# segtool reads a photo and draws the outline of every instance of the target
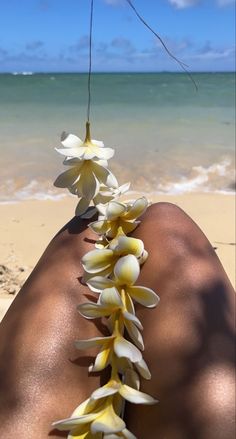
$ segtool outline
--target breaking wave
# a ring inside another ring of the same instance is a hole
[[[178,194],[194,192],[210,192],[227,194],[230,193],[235,193],[235,171],[232,167],[232,162],[228,159],[224,159],[219,163],[215,163],[207,167],[199,166],[194,166],[188,176],[182,176],[176,181],[171,181],[163,183],[158,184],[157,191],[160,193],[174,194]]]

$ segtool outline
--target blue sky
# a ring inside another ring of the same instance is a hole
[[[0,29],[0,72],[13,71],[38,71],[43,72],[86,71],[88,63],[88,32],[90,0],[1,0]],[[234,57],[235,33],[235,0],[133,0],[134,4],[145,19],[162,37],[171,51],[184,62],[188,64],[190,71],[224,71],[235,70]],[[95,10],[93,56],[93,71],[180,71],[179,66],[167,56],[156,39],[137,19],[125,0],[94,0]]]

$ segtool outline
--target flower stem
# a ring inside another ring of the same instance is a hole
[[[90,122],[87,121],[86,124],[86,132],[85,143],[87,143],[91,142],[91,138],[90,127]]]

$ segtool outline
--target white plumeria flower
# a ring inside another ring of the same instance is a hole
[[[90,203],[98,193],[100,188],[100,184],[103,184],[111,188],[118,188],[118,183],[114,175],[105,167],[101,163],[101,161],[72,159],[68,159],[66,163],[70,165],[70,169],[59,175],[54,183],[55,187],[68,188],[71,193],[81,198],[76,210],[78,216],[84,213],[88,208]]]
[[[83,439],[87,438],[102,439],[104,434],[110,434],[119,433],[126,430],[125,422],[118,416],[120,403],[120,398],[116,396],[102,400],[95,401],[90,398],[83,403],[75,410],[70,418],[53,423],[53,426],[62,431],[70,431],[68,439]]]
[[[123,303],[121,296],[116,288],[108,288],[103,291],[100,296],[97,304],[90,302],[78,306],[80,313],[85,317],[90,319],[112,316],[115,318],[115,314],[120,310],[120,315],[119,320],[120,324],[125,326],[132,340],[139,349],[144,350],[143,339],[138,329],[142,330],[143,328],[141,323],[137,317],[133,313],[133,307],[130,313],[130,306],[128,311],[127,306],[126,299]],[[114,330],[114,321],[112,327]]]
[[[146,307],[151,308],[155,307],[159,303],[160,299],[158,295],[151,289],[146,287],[134,285],[139,277],[140,271],[140,267],[136,257],[131,254],[120,258],[117,262],[114,267],[114,279],[110,279],[102,276],[97,276],[93,277],[86,282],[90,289],[94,292],[101,293],[101,291],[107,288],[115,287],[119,289],[124,289],[128,296],[126,297],[131,297],[137,302]]]
[[[99,353],[96,358],[94,365],[91,365],[89,369],[90,372],[97,372],[101,371],[107,367],[111,362],[112,358],[114,354],[119,358],[125,357],[129,359],[132,363],[136,363],[142,361],[142,355],[138,348],[128,341],[119,333],[106,337],[97,337],[85,340],[79,340],[75,342],[76,348],[80,350],[84,350],[96,347],[100,349]]]
[[[107,204],[110,201],[115,199],[119,197],[126,192],[127,192],[130,186],[130,182],[125,184],[117,188],[113,188],[103,185],[105,184],[100,184],[99,192],[95,196],[92,201],[93,201],[95,207],[94,208],[90,208],[85,214],[81,215],[82,220],[83,219],[89,219],[93,217],[98,212],[97,205]],[[97,244],[94,246],[97,248],[103,248],[102,241],[102,237]],[[107,166],[104,163],[103,166]],[[98,162],[101,163],[101,161]]]
[[[91,399],[96,400],[113,395],[118,393],[126,400],[130,402],[135,404],[139,404],[152,405],[157,403],[158,401],[152,397],[131,387],[126,384],[122,383],[117,375],[116,377],[111,379],[107,384],[100,388],[94,391],[91,396]]]
[[[108,275],[113,272],[114,267],[120,257],[130,254],[134,255],[137,258],[141,258],[144,253],[144,246],[143,242],[139,239],[123,236],[119,236],[117,240],[113,240],[109,247],[110,248],[92,250],[83,256],[82,260],[82,264],[85,272],[93,274],[104,274]]]
[[[100,235],[104,235],[110,238],[115,238],[120,228],[126,236],[129,232],[130,233],[136,229],[140,222],[141,221],[136,221],[146,210],[148,206],[148,202],[146,198],[142,197],[133,203],[122,203],[115,200],[111,201],[106,205],[97,205],[97,208],[100,214],[99,220],[89,224],[89,227],[96,233]]]
[[[71,193],[76,195],[81,198],[76,209],[76,215],[80,216],[86,212],[92,200],[95,200],[96,205],[101,185],[109,191],[118,190],[118,183],[114,175],[107,168],[108,164],[107,160],[113,156],[114,152],[111,148],[104,148],[103,142],[92,140],[90,134],[90,125],[87,121],[86,128],[86,137],[84,142],[76,136],[72,134],[67,135],[63,132],[62,139],[63,148],[55,148],[58,152],[65,156],[64,165],[70,166],[70,169],[59,175],[54,184],[56,187],[67,188]],[[91,218],[96,211],[88,213],[86,218]]]
[[[112,158],[114,154],[114,150],[110,148],[104,148],[103,142],[91,139],[90,130],[90,125],[87,121],[86,126],[86,137],[84,143],[80,138],[73,134],[68,134],[63,131],[61,138],[61,142],[64,148],[56,148],[56,151],[63,155],[67,157],[76,158],[83,160],[99,159],[106,160]]]

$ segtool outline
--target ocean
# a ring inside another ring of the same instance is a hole
[[[235,134],[235,78],[233,73],[197,73],[193,75],[198,87],[197,93],[187,75],[180,73],[166,73],[124,74],[94,74],[92,78],[92,102],[91,121],[92,137],[104,141],[105,146],[115,148],[115,157],[109,161],[110,167],[118,178],[120,184],[131,181],[133,190],[145,192],[174,194],[188,192],[208,192],[233,193],[235,189],[234,156]],[[87,75],[83,74],[0,74],[0,137],[1,165],[0,202],[5,203],[19,201],[32,198],[45,199],[49,198],[56,199],[67,195],[67,191],[54,188],[53,182],[59,173],[63,170],[62,159],[54,149],[60,145],[60,136],[62,131],[72,132],[83,139],[85,132],[87,97]]]

